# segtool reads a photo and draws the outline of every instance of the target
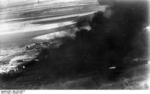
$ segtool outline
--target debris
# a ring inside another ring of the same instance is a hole
[[[108,68],[112,70],[115,69],[117,68],[115,66],[112,66]]]

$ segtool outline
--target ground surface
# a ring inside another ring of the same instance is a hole
[[[30,11],[28,9],[29,6],[19,10],[15,12],[13,11],[9,13],[13,15],[7,17],[2,20],[1,24],[4,28],[0,29],[0,46],[0,89],[148,89],[149,87],[148,82],[149,82],[148,78],[149,70],[148,57],[146,52],[148,47],[147,40],[146,36],[147,32],[144,28],[147,26],[147,2],[140,2],[128,3],[122,2],[124,3],[115,3],[111,10],[112,16],[104,16],[102,10],[99,6],[88,4],[84,5],[80,5],[76,7],[71,6],[62,8],[57,8],[53,10],[49,10],[49,7],[42,7],[38,9]],[[79,17],[75,14],[84,14],[95,11],[93,12],[98,11],[91,16]],[[63,18],[65,15],[66,19],[59,19],[51,21],[53,16]],[[68,18],[69,17],[66,15],[76,15]],[[7,21],[5,21],[9,18],[13,18]],[[5,14],[4,10],[1,15]],[[9,28],[5,28],[6,26],[10,26]],[[11,32],[18,32],[16,33],[9,33]],[[24,10],[21,13],[20,10]],[[57,28],[50,28],[55,27]]]

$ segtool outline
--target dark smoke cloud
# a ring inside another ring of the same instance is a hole
[[[25,72],[18,76],[17,80],[11,78],[10,80],[17,83],[18,82],[22,84],[22,87],[19,86],[19,88],[27,88],[24,86],[29,86],[28,88],[36,88],[44,83],[48,84],[54,83],[61,79],[65,78],[70,79],[75,79],[79,77],[83,77],[91,73],[96,72],[98,76],[97,81],[100,79],[104,79],[108,81],[113,80],[119,79],[128,69],[136,66],[145,64],[144,59],[139,60],[146,57],[147,45],[146,33],[144,29],[147,25],[147,2],[133,3],[128,3],[116,2],[112,4],[114,5],[108,8],[108,12],[98,12],[89,18],[84,17],[79,19],[77,25],[77,30],[75,39],[69,38],[62,38],[63,44],[57,48],[48,48],[42,49],[40,55],[37,57],[39,61],[37,62],[32,61],[32,63],[27,64]],[[85,26],[91,26],[91,31],[81,27]],[[96,78],[93,80],[93,84],[98,82],[94,82]],[[3,80],[8,82],[8,79]],[[109,69],[114,67],[116,69]],[[34,86],[36,87],[32,87],[31,84]],[[94,74],[90,75],[93,76]],[[136,72],[139,73],[139,71]],[[51,88],[53,87],[48,87]]]

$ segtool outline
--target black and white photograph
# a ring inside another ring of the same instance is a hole
[[[0,0],[0,90],[146,90],[150,90],[150,43],[150,19],[149,10],[150,0]],[[21,93],[10,93],[3,91],[0,94],[23,94]]]

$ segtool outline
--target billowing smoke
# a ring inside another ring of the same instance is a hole
[[[109,71],[110,73],[109,78],[114,78],[117,76],[121,75],[129,68],[131,68],[140,65],[146,64],[148,60],[148,50],[147,33],[144,28],[148,25],[148,6],[146,1],[140,2],[136,0],[135,2],[125,1],[127,2],[115,1],[107,3],[107,0],[104,3],[109,5],[108,6],[105,11],[106,12],[98,12],[93,15],[92,18],[84,18],[80,20],[78,24],[79,28],[83,27],[82,25],[88,24],[91,28],[90,32],[84,29],[85,30],[80,30],[77,34],[76,39],[82,41],[81,44],[82,42],[81,50],[85,56],[83,59],[87,59],[83,66],[84,67],[80,70],[84,70],[85,66],[87,66],[87,70],[93,69],[97,69],[104,72],[104,74]],[[110,72],[109,69],[113,68],[114,70]],[[82,46],[86,48],[84,52]],[[100,0],[101,5],[102,4],[102,0]],[[91,61],[89,59],[90,57]],[[86,55],[88,54],[89,56]]]
[[[42,47],[36,58],[38,60],[34,60],[23,66],[25,69],[21,76],[18,76],[17,80],[11,79],[14,83],[17,82],[23,83],[24,86],[30,86],[27,88],[40,88],[37,86],[42,86],[42,88],[46,88],[45,87],[44,83],[47,84],[47,88],[74,88],[75,86],[79,86],[75,88],[109,88],[114,88],[113,85],[106,87],[102,87],[102,84],[108,85],[102,82],[108,82],[113,80],[119,80],[126,77],[131,77],[135,75],[140,75],[145,77],[145,69],[142,67],[147,63],[145,58],[147,58],[147,43],[146,34],[144,28],[148,25],[147,14],[147,2],[132,2],[128,3],[128,2],[124,3],[120,2],[113,2],[113,4],[108,5],[108,8],[103,12],[99,11],[94,14],[87,17],[83,17],[78,19],[75,29],[76,33],[74,38],[65,37],[57,39],[61,45],[57,46],[51,47],[48,42],[41,44],[39,43],[37,48]],[[127,88],[123,85],[128,82],[120,80],[118,88]],[[10,78],[5,77],[2,81],[6,81]],[[131,83],[132,86],[136,85],[131,82],[127,84],[129,85]],[[61,84],[58,82],[66,82],[65,84]],[[57,45],[57,43],[53,45]]]

